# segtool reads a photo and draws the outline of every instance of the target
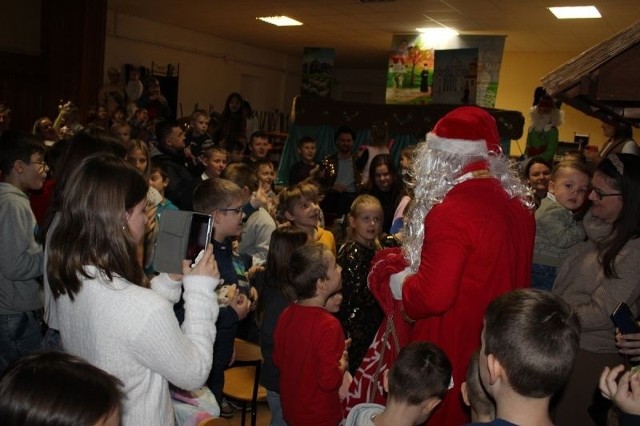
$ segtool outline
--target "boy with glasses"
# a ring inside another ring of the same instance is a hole
[[[23,355],[41,349],[42,340],[41,321],[43,305],[40,296],[40,287],[38,281],[43,272],[43,259],[42,246],[35,241],[37,223],[29,203],[27,192],[42,189],[48,169],[44,159],[45,148],[41,141],[34,136],[13,131],[5,131],[0,139],[0,170],[4,179],[0,184],[0,264],[0,373],[4,370],[9,363]]]
[[[239,256],[233,254],[232,240],[240,235],[242,231],[243,207],[242,191],[240,187],[229,180],[218,178],[210,178],[199,185],[195,190],[193,196],[194,211],[210,215],[213,219],[213,236],[214,256],[217,263],[221,278],[225,284],[231,285],[235,284],[239,291],[235,291],[226,307],[221,306],[216,326],[217,333],[214,345],[213,363],[207,384],[215,396],[220,406],[220,416],[226,418],[233,417],[233,408],[221,398],[224,385],[224,370],[230,364],[234,348],[234,340],[237,334],[239,322],[248,316],[252,306],[249,296],[250,290],[244,274],[250,265]]]

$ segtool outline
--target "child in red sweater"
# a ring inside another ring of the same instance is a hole
[[[291,426],[303,425],[334,426],[342,420],[342,407],[339,395],[339,390],[347,363],[344,335],[339,321],[330,313],[324,307],[328,298],[339,291],[341,287],[341,268],[336,262],[335,256],[323,245],[316,243],[303,246],[294,251],[290,260],[290,283],[297,295],[298,301],[287,308],[280,316],[274,334],[274,347],[273,360],[280,372],[280,395],[285,420]]]

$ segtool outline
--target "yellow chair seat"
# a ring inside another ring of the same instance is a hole
[[[239,366],[227,369],[224,373],[225,383],[223,393],[229,397],[240,401],[251,402],[252,398],[253,386],[256,368],[252,366]],[[266,390],[263,386],[259,385],[257,395],[257,401],[262,401],[266,400]]]
[[[245,406],[249,406],[251,410],[251,426],[256,426],[257,411],[256,406],[257,402],[266,400],[266,389],[259,385],[259,378],[262,361],[262,356],[260,348],[258,345],[239,339],[235,339],[234,345],[235,351],[235,360],[232,366],[225,370],[224,376],[225,380],[223,391],[224,395],[240,402]],[[243,408],[242,412],[241,425],[245,426],[246,412]],[[254,391],[256,395],[254,400]]]

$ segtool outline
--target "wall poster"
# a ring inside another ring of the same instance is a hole
[[[392,35],[392,48],[389,55],[386,86],[386,104],[421,104],[441,102],[435,92],[434,81],[438,80],[436,68],[437,64],[436,57],[448,58],[447,53],[443,56],[435,53],[442,50],[467,49],[476,49],[477,53],[475,86],[475,90],[470,85],[468,99],[470,104],[486,107],[494,107],[498,89],[499,75],[505,40],[505,36],[474,36],[460,35],[440,43],[437,50],[426,46],[426,43],[420,34],[405,35]],[[462,104],[467,97],[463,96],[466,83],[458,102]],[[451,80],[446,76],[441,76],[441,81]],[[473,82],[469,78],[469,85]]]
[[[301,90],[302,95],[312,96],[326,98],[331,98],[331,94],[333,79],[333,72],[335,53],[334,48],[314,48],[306,47],[303,53],[303,64]]]

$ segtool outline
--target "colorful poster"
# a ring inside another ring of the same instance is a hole
[[[420,33],[412,35],[394,35],[392,39],[392,50],[389,56],[386,89],[386,103],[392,103],[415,104],[437,102],[432,97],[433,93],[435,58],[435,49],[426,46],[427,42]],[[469,100],[476,98],[472,103],[485,107],[494,107],[497,94],[499,75],[505,40],[505,36],[472,36],[460,35],[438,43],[438,50],[467,49],[477,49],[477,55],[475,91],[470,87]]]
[[[454,37],[447,46],[447,49],[478,48],[477,86],[476,91],[476,105],[491,108],[495,107],[495,103],[498,89],[499,76],[505,41],[505,36],[473,36],[461,35],[463,36]]]
[[[414,104],[429,103],[431,99],[431,90],[434,60],[432,48],[426,48],[420,35],[393,35],[392,50],[389,55],[386,91],[386,103],[405,104]]]
[[[326,98],[331,98],[331,93],[333,81],[333,72],[335,53],[334,48],[304,48],[301,93],[304,96],[312,96]]]
[[[433,81],[433,91],[432,102],[440,104],[445,104],[476,105],[476,99],[477,76],[478,62],[478,49],[454,49],[450,50],[435,50],[435,65]]]

